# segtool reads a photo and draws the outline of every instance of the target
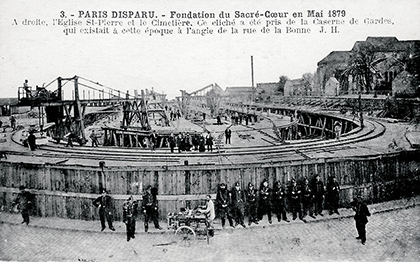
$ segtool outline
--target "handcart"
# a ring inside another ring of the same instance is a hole
[[[209,245],[209,240],[214,234],[214,228],[210,226],[210,224],[205,214],[203,214],[198,211],[191,210],[185,209],[181,209],[181,212],[177,213],[168,213],[167,220],[168,230],[173,230],[176,238],[180,243],[182,245],[186,246],[190,246],[193,241],[200,238],[205,238]]]

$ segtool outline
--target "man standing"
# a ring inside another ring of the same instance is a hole
[[[207,195],[206,197],[206,201],[207,203],[205,207],[206,208],[200,208],[199,211],[204,214],[206,215],[207,220],[209,224],[209,228],[213,229],[213,221],[215,218],[215,213],[214,204],[211,198],[211,195]]]
[[[342,124],[337,121],[335,121],[334,126],[334,130],[335,138],[338,139],[340,138],[341,134]]]
[[[217,115],[217,125],[222,125],[221,118],[221,116],[219,115]]]
[[[149,138],[151,146],[151,150],[154,151],[157,145],[158,141],[158,135],[156,134],[156,130],[153,130],[152,134],[150,136],[150,140]]]
[[[257,190],[256,190],[251,182],[249,182],[248,187],[246,191],[246,197],[248,209],[249,222],[248,225],[250,226],[253,221],[256,224],[258,224],[257,211]]]
[[[29,213],[32,201],[31,203],[31,199],[32,197],[31,195],[27,190],[26,192],[25,186],[20,186],[19,189],[20,189],[20,193],[19,193],[14,202],[13,205],[18,205],[18,209],[22,212],[21,213],[23,220],[21,223],[26,223],[27,226],[29,223]]]
[[[324,185],[322,181],[320,180],[320,176],[318,173],[315,178],[314,185],[313,184],[314,202],[315,202],[314,205],[315,209],[314,214],[323,216],[322,212],[323,210],[323,203],[325,191],[324,190]]]
[[[197,151],[198,150],[199,142],[199,138],[197,133],[193,133],[195,134],[192,134],[191,138],[193,147],[194,147],[194,151]]]
[[[301,191],[299,188],[295,179],[292,179],[291,184],[289,188],[289,196],[291,208],[291,211],[293,216],[293,220],[295,220],[297,217],[297,213],[299,213],[299,219],[303,220],[304,222],[307,222],[303,219],[300,206],[300,199]]]
[[[99,212],[102,229],[100,230],[102,231],[106,228],[105,223],[105,219],[107,220],[108,224],[110,230],[115,231],[115,229],[113,226],[112,210],[113,206],[113,202],[111,196],[108,195],[106,189],[102,189],[102,195],[96,199],[93,203],[94,206],[99,208]]]
[[[30,150],[33,151],[36,149],[36,136],[34,134],[34,130],[32,130],[31,129],[30,134],[27,139]]]
[[[173,121],[174,121],[174,113],[171,108],[170,113],[170,120]]]
[[[225,130],[225,144],[229,144],[227,143],[231,144],[231,132],[232,132],[229,127]]]
[[[187,151],[191,151],[192,146],[192,142],[190,134],[189,135],[188,131],[184,137],[184,150]]]
[[[229,192],[227,188],[225,183],[221,183],[219,186],[216,197],[216,203],[221,221],[222,227],[223,229],[225,226],[225,219],[227,218],[231,227],[234,227],[230,212],[230,201]]]
[[[156,192],[152,193],[152,186],[148,185],[146,189],[146,191],[144,195],[143,194],[142,208],[145,218],[144,224],[145,230],[145,232],[148,232],[148,229],[149,221],[152,220],[154,224],[155,228],[160,230],[162,229],[159,224],[158,217],[158,205],[157,196]]]
[[[315,218],[315,217],[313,214],[313,199],[314,197],[311,186],[309,184],[309,180],[306,178],[305,177],[302,187],[302,201],[303,213],[302,217],[305,218],[308,214],[308,212],[310,217]]]
[[[205,139],[203,135],[204,134],[200,134],[200,137],[198,139],[199,148],[199,152],[205,152]]]
[[[67,142],[66,147],[73,147],[73,140],[77,138],[77,136],[74,132],[70,132],[70,133],[67,137]]]
[[[275,213],[277,216],[278,222],[280,222],[282,217],[282,219],[287,222],[290,222],[287,217],[286,214],[285,201],[286,193],[284,188],[281,184],[280,181],[276,181],[274,185],[273,190],[273,205]]]
[[[244,214],[245,196],[244,192],[240,187],[239,182],[236,182],[235,185],[232,190],[232,204],[236,223],[235,226],[239,224],[246,228],[245,224],[244,223]]]
[[[98,139],[96,135],[94,130],[93,129],[89,137],[91,139],[92,147],[98,147]]]
[[[133,196],[130,196],[123,204],[123,221],[126,225],[127,241],[130,241],[131,238],[135,238],[135,233],[136,221],[135,221],[137,214],[138,205],[138,201],[133,199]]]
[[[335,176],[332,176],[329,181],[327,185],[328,199],[329,199],[328,204],[329,202],[329,213],[331,216],[334,212],[335,213],[339,215],[338,209],[339,197],[340,187],[337,181]]]
[[[176,145],[176,139],[173,133],[171,133],[168,140],[169,140],[169,144],[171,152],[172,153],[174,153],[174,149]]]
[[[180,152],[184,151],[184,140],[183,135],[184,137],[183,133],[179,133],[176,138],[178,150],[178,153],[182,153]]]
[[[14,132],[16,129],[16,119],[13,115],[11,116],[10,117],[11,127],[13,130]]]
[[[268,182],[265,178],[261,184],[259,191],[259,195],[258,214],[258,220],[262,220],[264,214],[267,214],[269,223],[271,224],[272,223],[271,210],[271,190],[268,186]]]
[[[361,239],[361,243],[364,245],[366,241],[366,225],[368,222],[367,216],[371,215],[366,204],[362,201],[360,197],[356,198],[355,198],[353,202],[351,202],[352,209],[356,212],[354,217],[358,234],[358,238],[357,236],[356,239]]]
[[[206,137],[207,151],[212,152],[213,150],[213,138],[209,130],[208,133]]]

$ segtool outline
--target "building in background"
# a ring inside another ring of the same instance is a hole
[[[401,41],[394,37],[367,37],[366,41],[357,41],[350,51],[333,51],[318,63],[315,79],[315,87],[319,95],[326,95],[326,85],[332,76],[339,82],[339,94],[370,93],[397,93],[393,91],[393,82],[401,72],[406,71],[405,76],[412,75],[410,81],[406,80],[405,87],[415,93],[418,89],[420,65],[419,57],[420,53],[420,40],[413,40]],[[401,88],[403,80],[400,79],[398,84],[398,92],[404,92]]]

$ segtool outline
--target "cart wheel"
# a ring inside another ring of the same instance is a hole
[[[191,245],[191,241],[195,240],[196,236],[195,232],[194,231],[191,227],[187,226],[181,226],[176,230],[175,234],[180,242],[181,240],[180,244],[184,246],[189,246]]]

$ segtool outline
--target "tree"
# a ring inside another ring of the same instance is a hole
[[[286,83],[286,82],[290,79],[286,76],[283,75],[279,77],[278,87],[277,91],[282,94],[284,94],[284,87]]]
[[[398,65],[402,66],[403,70],[405,70],[413,76],[411,83],[412,86],[417,87],[416,92],[416,97],[420,97],[420,54],[419,52],[415,53],[408,52],[404,53],[399,57],[395,57],[395,63],[391,65],[393,66]]]
[[[344,70],[337,68],[334,71],[333,76],[338,80],[340,88],[340,94],[347,94],[349,90],[349,86],[348,77],[345,76],[344,71]]]
[[[312,93],[312,89],[314,81],[314,75],[311,73],[306,73],[302,75],[303,81],[303,86],[304,90],[302,90],[301,94],[307,96],[311,94]]]
[[[353,77],[353,81],[357,83],[360,87],[360,91],[365,91],[368,93],[373,90],[372,83],[373,85],[374,76],[378,71],[376,68],[377,65],[387,59],[386,57],[376,58],[373,52],[369,51],[361,51],[357,52],[353,52],[350,59],[349,63],[347,67],[344,71],[344,74],[346,77],[351,76]]]

